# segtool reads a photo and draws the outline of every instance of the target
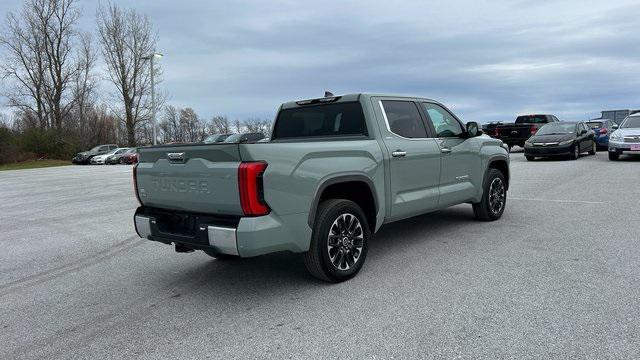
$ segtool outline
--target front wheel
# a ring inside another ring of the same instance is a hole
[[[485,177],[483,185],[483,195],[481,201],[472,205],[475,217],[479,220],[484,221],[493,221],[499,219],[503,214],[506,204],[506,195],[507,191],[505,178],[502,172],[494,168],[490,168]]]
[[[534,156],[526,155],[525,156],[525,157],[527,161],[531,161],[535,160],[535,157]]]
[[[304,263],[310,273],[317,278],[331,282],[340,282],[350,279],[360,271],[367,255],[368,241],[371,235],[366,217],[362,209],[355,203],[349,200],[341,199],[331,199],[322,202],[319,206],[314,223],[312,237],[309,249],[304,255]]]
[[[569,156],[570,160],[576,160],[579,158],[580,152],[579,148],[579,144],[576,143],[574,146],[572,151],[570,155]]]
[[[619,154],[617,152],[613,152],[609,151],[608,154],[609,160],[614,161],[618,160],[619,158]]]

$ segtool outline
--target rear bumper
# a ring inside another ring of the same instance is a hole
[[[596,141],[598,145],[604,147],[608,146],[609,140],[609,136],[598,136],[600,137],[596,137]]]
[[[513,146],[513,145],[522,146],[523,146],[525,142],[528,138],[521,138],[503,137],[498,136],[495,138],[497,138],[504,142],[505,144]]]
[[[200,236],[206,236],[207,243],[192,242],[187,239],[172,235],[163,235],[157,228],[157,221],[155,218],[142,215],[135,215],[134,221],[137,234],[142,238],[166,243],[175,242],[188,245],[198,245],[197,248],[210,248],[222,254],[235,255],[239,255],[237,245],[236,228],[209,225],[201,226],[196,230],[204,233]]]
[[[219,253],[244,257],[251,257],[279,251],[304,252],[308,250],[311,234],[311,230],[308,226],[306,221],[308,214],[297,214],[281,217],[271,213],[265,216],[255,217],[243,217],[235,219],[225,219],[219,220],[215,217],[206,215],[174,212],[175,216],[188,216],[195,219],[193,232],[187,235],[169,232],[163,222],[167,221],[166,215],[155,215],[152,208],[139,207],[134,217],[134,222],[137,234],[142,238],[167,244],[180,244],[193,249],[211,249]]]

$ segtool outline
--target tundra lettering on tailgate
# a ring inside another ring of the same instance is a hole
[[[175,178],[152,178],[153,189],[156,191],[166,192],[187,193],[191,193],[210,194],[211,191],[206,180],[194,180]]]

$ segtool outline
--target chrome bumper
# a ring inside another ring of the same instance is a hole
[[[220,253],[239,256],[237,242],[236,229],[234,228],[216,226],[208,225],[210,226],[200,228],[201,232],[206,230],[207,233],[209,246],[210,246],[216,251]],[[152,228],[155,227],[156,222],[154,218],[135,214],[134,221],[137,234],[142,238],[153,240]]]

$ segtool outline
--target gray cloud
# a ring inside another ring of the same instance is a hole
[[[414,94],[435,98],[449,105],[465,120],[509,120],[524,112],[552,112],[565,119],[582,119],[595,116],[604,108],[640,108],[640,50],[637,46],[640,29],[640,5],[635,1],[602,2],[598,1],[449,1],[420,2],[357,2],[243,1],[225,2],[121,1],[124,6],[135,6],[150,17],[159,32],[165,79],[161,86],[169,94],[171,102],[181,106],[193,106],[200,115],[226,114],[233,117],[272,117],[279,103],[288,100],[320,96],[325,89],[340,92],[385,92]],[[83,1],[83,27],[91,29],[96,6],[93,1]],[[0,12],[19,7],[16,0],[0,3]]]

